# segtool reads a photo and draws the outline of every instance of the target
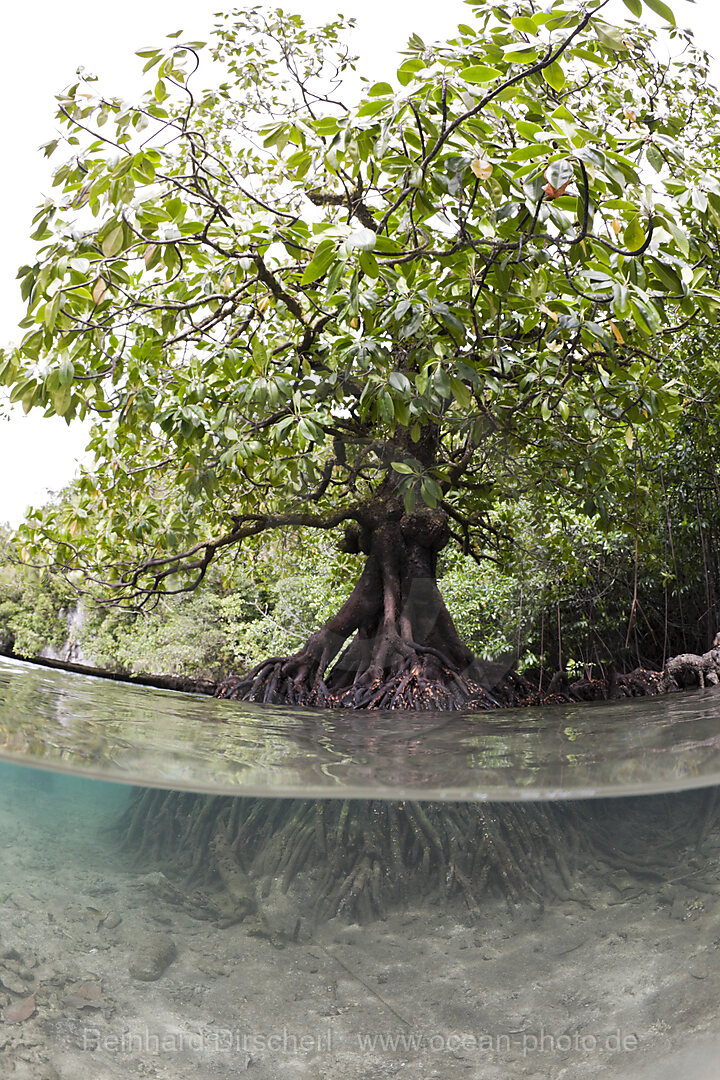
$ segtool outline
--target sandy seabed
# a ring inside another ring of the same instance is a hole
[[[162,872],[134,866],[101,827],[117,819],[128,789],[2,764],[0,781],[0,1075],[17,1080],[121,1080],[138,1077],[162,1080],[286,1080],[370,1080],[405,1077],[415,1080],[584,1080],[601,1076],[613,1080],[716,1080],[720,1050],[720,832],[710,833],[698,856],[693,836],[678,850],[675,870],[640,876],[597,865],[585,884],[585,899],[508,906],[502,899],[485,901],[482,918],[470,924],[461,912],[425,902],[362,928],[337,918],[313,927],[304,914],[299,928],[292,898],[273,892],[261,902],[275,937],[254,933],[251,920],[222,929],[164,897]]]

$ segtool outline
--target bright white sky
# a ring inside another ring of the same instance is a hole
[[[85,0],[36,0],[4,4],[0,24],[5,47],[0,72],[0,98],[3,102],[3,167],[0,171],[0,204],[3,208],[3,242],[0,246],[0,345],[18,341],[21,335],[16,326],[24,314],[15,277],[18,267],[33,258],[33,242],[28,239],[33,211],[50,189],[48,164],[36,148],[54,136],[54,95],[70,83],[79,64],[99,76],[106,91],[132,97],[139,84],[141,62],[133,53],[141,47],[161,44],[166,34],[182,28],[187,38],[205,40],[215,12],[225,6],[221,0],[123,0],[121,5],[88,4]],[[29,504],[39,504],[70,480],[84,445],[84,429],[55,418],[49,421],[36,409],[27,418],[14,409],[10,422],[4,418],[7,412],[0,401],[0,520],[17,526]],[[340,9],[357,16],[358,25],[351,48],[361,57],[359,69],[372,80],[386,77],[398,67],[396,57],[412,31],[429,41],[450,36],[460,21],[472,22],[472,9],[460,0],[299,0],[277,0],[273,5],[301,13],[312,23],[333,18]],[[698,42],[720,59],[720,5],[717,0],[669,0],[680,22],[693,27]]]

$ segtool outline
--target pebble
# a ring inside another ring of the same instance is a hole
[[[706,958],[698,958],[688,968],[689,974],[694,978],[700,980],[706,979],[711,973],[711,965]]]
[[[104,917],[102,925],[107,929],[114,929],[122,922],[122,918],[117,912],[111,911]]]
[[[156,934],[147,937],[139,941],[129,965],[129,974],[135,979],[145,981],[155,981],[161,976],[172,961],[176,958],[177,952],[174,942],[168,935]]]

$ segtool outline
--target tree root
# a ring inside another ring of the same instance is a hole
[[[340,915],[362,922],[377,918],[419,896],[448,898],[477,916],[484,895],[500,896],[512,904],[529,895],[539,900],[548,894],[583,901],[582,893],[573,883],[574,852],[566,838],[571,826],[578,829],[583,815],[575,803],[506,804],[389,802],[374,800],[320,801],[196,796],[139,789],[116,829],[125,848],[141,863],[181,872],[187,886],[217,888],[240,881],[243,916],[250,908],[245,882],[250,879],[261,896],[276,882],[285,893],[301,878],[311,890],[311,908],[320,919]],[[162,845],[156,842],[159,818],[173,827],[161,829]],[[227,925],[227,896],[224,905],[216,903]]]
[[[411,710],[472,710],[496,707],[498,703],[479,683],[448,668],[440,668],[438,676],[428,673],[421,658],[411,665],[407,662],[398,672],[389,675],[357,677],[349,686],[334,686],[330,679],[327,683],[318,675],[293,675],[298,662],[297,656],[264,661],[245,676],[228,678],[217,686],[215,697],[271,704],[283,704],[324,708]]]
[[[199,918],[213,918],[221,926],[262,915],[263,900],[273,888],[291,892],[300,912],[313,921],[338,916],[360,922],[372,921],[422,898],[452,905],[459,916],[477,919],[488,896],[503,899],[512,911],[519,902],[571,901],[592,906],[582,883],[594,878],[603,889],[610,871],[623,870],[647,890],[697,873],[694,860],[697,848],[718,825],[715,792],[687,792],[682,795],[542,803],[496,803],[279,799],[217,796],[138,789],[114,831],[136,863],[184,881],[184,893],[160,875],[166,890],[185,896]]]

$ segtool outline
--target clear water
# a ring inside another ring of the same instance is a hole
[[[548,800],[657,793],[720,784],[720,692],[713,688],[658,698],[468,714],[411,714],[305,710],[221,701],[35,667],[0,657],[0,758],[107,780],[173,789],[275,797],[476,800]]]
[[[23,1080],[86,1080],[219,1078],[371,1080],[377,1077],[411,1077],[415,1080],[583,1080],[591,1078],[715,1080],[720,1073],[720,797],[715,801],[720,765],[720,692],[713,690],[604,706],[563,707],[467,717],[323,714],[243,706],[53,672],[0,659],[0,1076]],[[181,791],[263,797],[272,810],[291,797],[383,807],[405,799],[469,804],[578,812],[571,832],[550,839],[573,854],[573,880],[563,883],[549,854],[547,893],[533,882],[514,899],[490,890],[472,910],[452,893],[416,889],[416,879],[383,916],[363,923],[316,910],[302,874],[284,893],[282,875],[256,890],[258,914],[226,924],[203,908],[215,886],[163,862],[161,843],[138,858],[113,830],[129,803],[138,806],[138,786],[166,789],[178,801]],[[154,959],[156,979],[141,978]]]

